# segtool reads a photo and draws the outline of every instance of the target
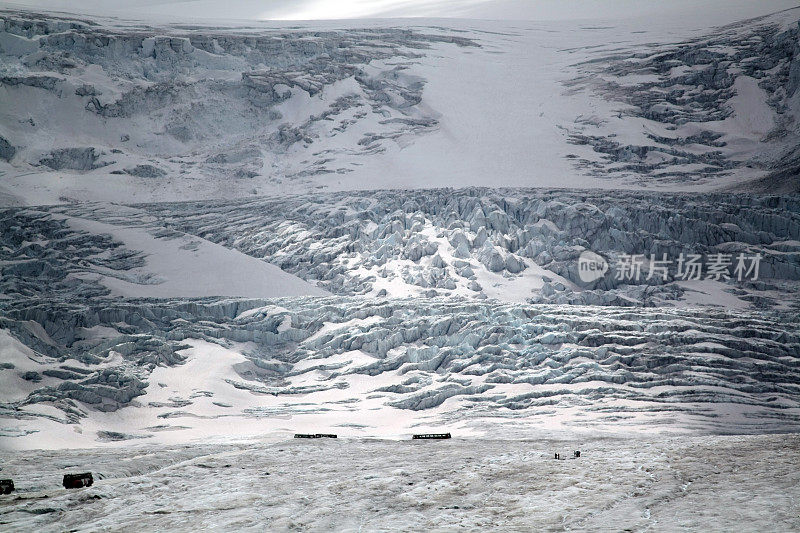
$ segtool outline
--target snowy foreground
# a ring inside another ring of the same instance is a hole
[[[2,475],[14,475],[19,493],[0,497],[0,527],[31,531],[94,530],[117,531],[167,530],[184,531],[208,530],[417,531],[425,530],[580,531],[790,531],[800,529],[800,435],[764,435],[760,436],[628,438],[579,438],[568,440],[469,440],[433,441],[337,440],[164,447],[142,447],[5,454],[0,461]],[[88,470],[101,478],[90,488],[67,491],[59,486],[62,473]],[[554,451],[569,454],[576,448],[582,451],[581,459],[553,460]]]

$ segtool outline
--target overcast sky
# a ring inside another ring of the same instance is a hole
[[[146,18],[161,16],[171,19],[198,19],[302,20],[368,18],[421,17],[471,18],[516,20],[551,20],[585,18],[592,19],[637,17],[652,17],[655,23],[659,16],[685,15],[696,20],[723,11],[726,18],[733,21],[769,13],[800,5],[799,0],[15,0],[11,2],[0,1],[0,7],[22,6],[44,10],[53,10],[96,15],[121,15]]]

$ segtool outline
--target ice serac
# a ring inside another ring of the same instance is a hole
[[[12,362],[3,369],[2,417],[22,435],[48,421],[110,431],[154,434],[143,426],[160,420],[194,428],[200,419],[205,427],[235,417],[267,423],[274,416],[311,417],[322,412],[327,419],[356,424],[371,410],[384,414],[368,423],[375,435],[400,430],[380,423],[405,412],[480,429],[484,420],[514,420],[516,424],[549,424],[584,429],[626,426],[633,430],[652,426],[720,432],[757,432],[796,429],[800,421],[800,381],[796,361],[800,354],[797,313],[541,306],[418,299],[380,301],[338,297],[267,300],[144,300],[96,299],[91,305],[28,299],[3,304],[3,342]],[[181,382],[183,365],[203,370],[203,388],[167,389],[169,400],[153,401],[161,387]],[[113,420],[97,413],[120,411]]]
[[[393,296],[454,296],[505,301],[605,305],[712,305],[759,308],[792,307],[800,280],[800,223],[796,196],[695,195],[612,192],[466,189],[409,191],[401,195],[390,191],[326,194],[234,201],[144,204],[132,207],[89,205],[4,210],[5,238],[11,250],[26,242],[13,256],[16,262],[5,267],[7,292],[83,291],[90,295],[106,289],[129,296],[287,296],[323,290],[338,295]],[[679,255],[698,254],[707,259],[722,253],[733,262],[738,254],[760,255],[758,279],[730,275],[732,279],[683,281],[678,272]],[[586,251],[602,255],[611,265],[602,277],[589,285],[579,278],[578,260]],[[639,278],[619,278],[619,262],[625,254],[645,257]],[[650,276],[648,258],[671,258],[665,277]],[[35,284],[19,278],[25,272],[41,272]],[[47,250],[45,242],[71,242],[73,246]],[[69,286],[58,280],[70,272]]]
[[[686,286],[678,276],[676,259],[682,254],[761,255],[758,280],[728,280],[714,286],[744,306],[768,307],[795,300],[800,276],[800,221],[796,196],[746,196],[734,194],[707,195],[621,192],[463,189],[453,190],[386,191],[310,195],[278,200],[265,199],[231,202],[144,205],[139,207],[170,226],[269,261],[306,280],[315,281],[332,293],[348,295],[429,295],[431,290],[442,296],[491,297],[502,300],[603,305],[673,305],[685,300],[686,293],[701,294],[707,285]],[[625,254],[672,259],[666,280],[649,276],[649,264],[645,261],[640,279],[618,279],[616,267],[595,283],[588,286],[578,278],[578,259],[584,251],[602,254],[613,262]],[[727,303],[710,294],[704,303],[722,305]]]
[[[74,446],[106,442],[116,435],[162,439],[161,426],[190,439],[239,417],[250,427],[269,432],[276,418],[291,416],[311,427],[319,417],[361,427],[365,434],[397,434],[422,420],[461,424],[480,432],[501,421],[568,428],[660,427],[719,432],[792,431],[800,421],[798,360],[798,204],[795,196],[687,195],[671,194],[469,189],[322,194],[275,199],[114,206],[91,204],[7,209],[0,212],[0,321],[3,362],[0,415],[8,420],[5,436],[22,447],[36,431],[59,436]],[[761,280],[720,282],[716,293],[698,299],[699,289],[670,279],[660,284],[608,281],[588,290],[576,283],[575,259],[588,248],[605,254],[746,251],[764,254]],[[262,275],[290,292],[286,295],[258,282]],[[403,428],[381,425],[395,417]],[[63,433],[74,425],[86,433]]]

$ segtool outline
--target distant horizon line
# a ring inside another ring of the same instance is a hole
[[[31,5],[15,2],[0,2],[0,11],[22,11],[60,17],[80,17],[113,19],[118,21],[157,22],[168,25],[192,23],[203,24],[218,23],[242,24],[283,23],[305,24],[324,23],[380,22],[395,21],[402,22],[428,20],[435,21],[453,21],[466,22],[477,21],[515,23],[553,23],[590,21],[594,22],[618,20],[634,20],[654,16],[644,10],[623,15],[618,12],[609,12],[608,17],[599,17],[589,14],[581,16],[542,16],[538,18],[531,16],[514,17],[502,16],[495,17],[430,14],[407,14],[399,15],[381,14],[359,15],[329,18],[295,18],[279,16],[224,16],[204,14],[186,16],[182,14],[157,12],[142,13],[143,9],[158,6],[195,3],[197,0],[179,0],[175,2],[154,3],[116,8],[103,6],[100,10],[86,5],[82,10],[80,6],[40,5]],[[724,22],[719,25],[771,16],[800,9],[800,4],[757,14],[745,13],[729,22]],[[686,13],[696,14],[697,9],[708,8],[710,3],[693,4],[693,8]],[[663,11],[677,14],[676,10],[667,3]],[[763,5],[767,2],[752,2],[751,5]],[[654,2],[650,5],[660,6],[659,2]]]

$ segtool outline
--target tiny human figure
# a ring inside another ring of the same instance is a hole
[[[576,450],[574,453],[574,457],[577,458],[579,458],[581,456],[581,452]]]

